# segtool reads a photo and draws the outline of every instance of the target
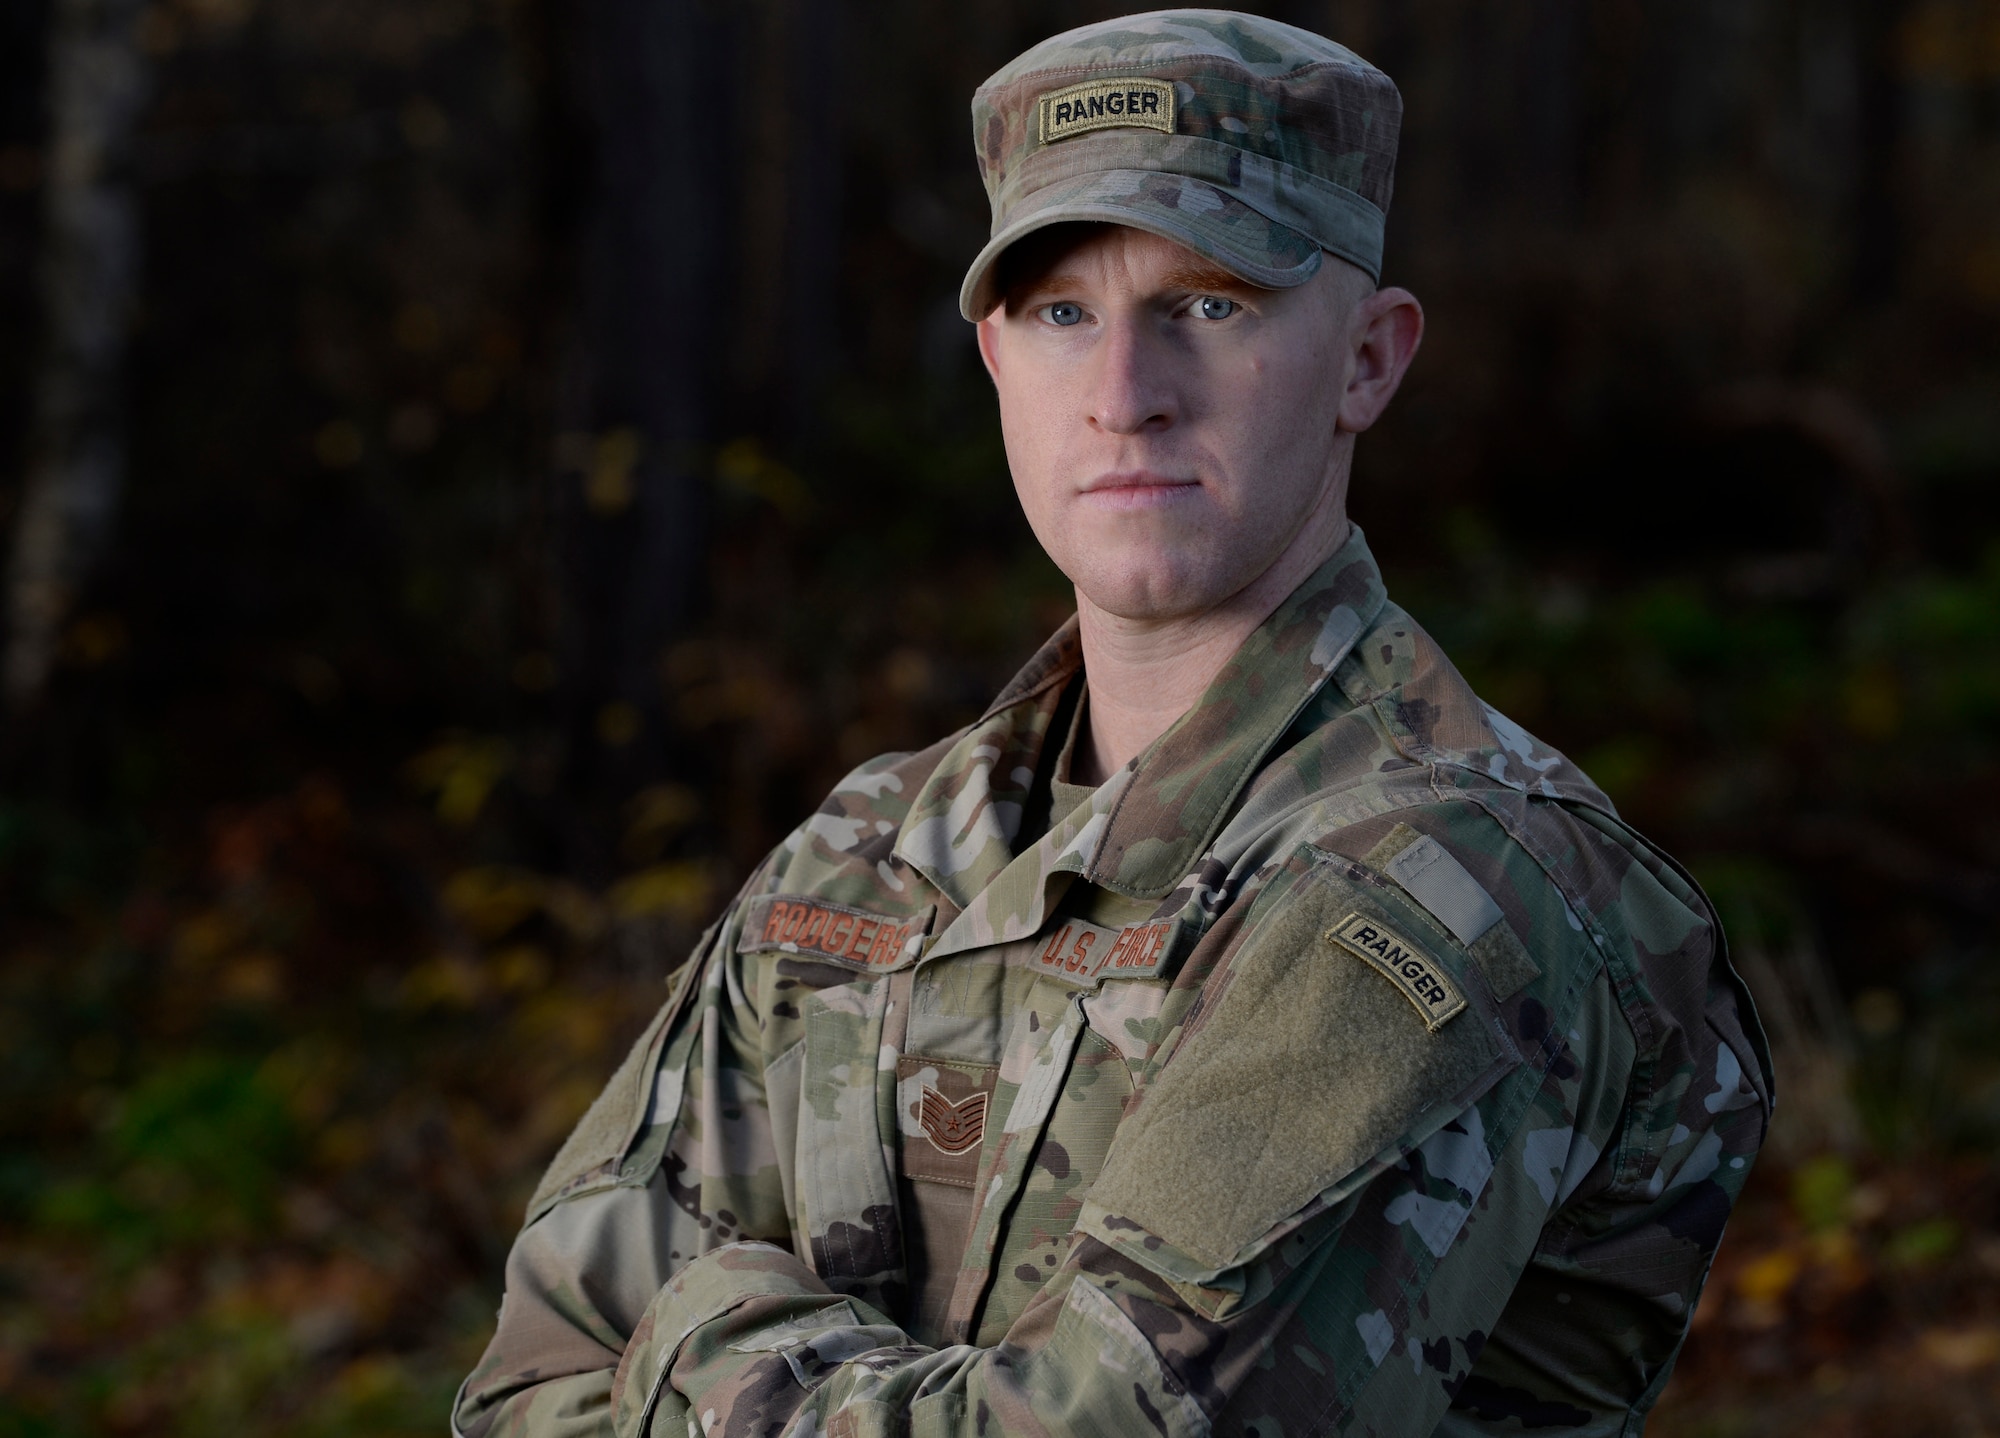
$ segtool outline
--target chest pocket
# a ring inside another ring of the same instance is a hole
[[[1347,1178],[1367,1177],[1380,1157],[1420,1142],[1485,1092],[1519,1057],[1494,1018],[1491,992],[1461,946],[1406,900],[1331,867],[1318,871],[1251,935],[1229,964],[1215,1008],[1161,1071],[1110,1152],[1084,1223],[1118,1245],[1137,1226],[1177,1252],[1148,1245],[1149,1265],[1172,1269],[1170,1277],[1198,1283],[1248,1261],[1285,1230],[1285,1220]],[[1377,953],[1362,932],[1399,938],[1412,957],[1397,963],[1394,944]]]

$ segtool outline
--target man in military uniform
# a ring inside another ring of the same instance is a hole
[[[1422,333],[1416,300],[1377,283],[1401,102],[1384,75],[1321,37],[1246,15],[1188,10],[1112,20],[1048,40],[995,75],[974,98],[974,131],[995,225],[961,295],[996,386],[1015,485],[1038,536],[1075,583],[1079,609],[972,727],[925,750],[862,765],[771,855],[700,944],[673,995],[549,1169],[510,1258],[498,1332],[455,1407],[460,1435],[1062,1434],[1635,1432],[1664,1384],[1770,1109],[1769,1063],[1707,902],[1682,870],[1635,835],[1579,769],[1476,698],[1427,634],[1392,601],[1344,502],[1353,441],[1388,404]]]

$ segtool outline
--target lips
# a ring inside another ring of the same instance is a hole
[[[1089,493],[1124,490],[1175,489],[1197,487],[1201,481],[1191,478],[1175,478],[1148,471],[1116,472],[1102,475],[1081,485],[1080,492]]]
[[[1170,503],[1198,491],[1201,487],[1198,479],[1169,477],[1148,471],[1129,471],[1102,475],[1081,485],[1079,493],[1093,504],[1111,508],[1140,508],[1163,503]]]

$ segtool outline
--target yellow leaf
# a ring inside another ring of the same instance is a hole
[[[615,515],[627,509],[636,497],[635,469],[645,449],[643,435],[635,428],[623,427],[608,431],[595,440],[591,462],[584,483],[585,504],[593,513],[603,516]]]
[[[402,984],[402,998],[412,1009],[421,1010],[430,1008],[463,1009],[473,1007],[484,997],[486,990],[485,977],[477,966],[462,956],[441,953],[407,973]]]
[[[595,939],[602,931],[606,922],[604,906],[582,887],[566,880],[549,880],[543,886],[542,905],[546,913],[575,939],[586,943]]]
[[[1981,1325],[1960,1329],[1931,1328],[1920,1336],[1919,1345],[1925,1357],[1938,1366],[1954,1373],[1968,1373],[2000,1364],[2000,1327]]]
[[[524,869],[496,865],[471,868],[456,873],[445,885],[442,896],[445,906],[479,938],[497,939],[543,908],[547,885],[541,877]]]
[[[705,868],[700,863],[678,862],[652,866],[622,881],[611,890],[610,899],[614,912],[623,919],[658,914],[689,918],[699,917],[709,905],[709,884]]]
[[[1802,1271],[1802,1263],[1798,1254],[1790,1249],[1778,1249],[1752,1262],[1738,1273],[1735,1283],[1738,1293],[1751,1303],[1772,1304],[1781,1301],[1797,1281]]]
[[[410,760],[406,770],[418,788],[437,793],[436,806],[440,818],[455,827],[468,827],[478,816],[495,785],[513,768],[514,756],[511,747],[501,740],[456,734]]]

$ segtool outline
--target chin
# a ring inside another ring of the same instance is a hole
[[[1207,576],[1176,562],[1176,556],[1156,551],[1144,554],[1120,556],[1117,562],[1085,565],[1073,572],[1078,592],[1096,608],[1122,620],[1157,623],[1205,612],[1227,595],[1211,595]]]

